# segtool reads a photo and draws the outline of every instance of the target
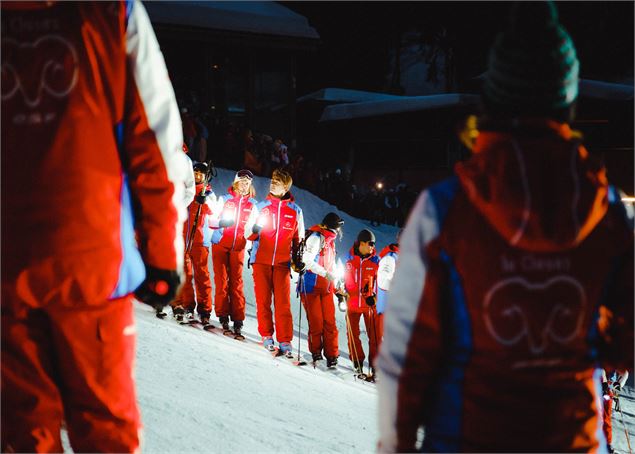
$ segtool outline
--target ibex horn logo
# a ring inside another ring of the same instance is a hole
[[[1,96],[3,101],[11,99],[17,92],[21,92],[26,105],[31,108],[40,105],[44,91],[55,98],[62,98],[69,94],[76,84],[78,77],[78,55],[73,45],[66,40],[56,35],[44,35],[32,43],[19,43],[13,39],[7,38],[2,40],[2,63],[1,67],[2,79]]]
[[[491,336],[502,345],[513,346],[526,338],[529,350],[534,355],[542,354],[548,347],[550,342],[565,344],[570,342],[578,336],[581,331],[586,297],[584,290],[578,281],[568,276],[560,275],[541,283],[531,283],[521,277],[514,277],[499,282],[488,291],[484,299],[484,322]]]

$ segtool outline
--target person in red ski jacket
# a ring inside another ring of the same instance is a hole
[[[231,318],[235,335],[241,335],[241,331],[245,317],[245,299],[243,291],[243,280],[242,276],[246,241],[244,235],[246,222],[257,203],[255,199],[255,190],[252,183],[253,175],[249,170],[241,170],[236,173],[232,186],[228,189],[228,193],[218,198],[214,214],[210,225],[215,229],[212,235],[212,257],[214,270],[215,292],[215,311],[225,332],[230,331],[229,322]]]
[[[345,267],[345,288],[348,295],[346,316],[349,353],[355,369],[362,374],[365,355],[360,338],[360,318],[363,317],[368,338],[370,375],[374,376],[374,361],[378,351],[378,324],[379,320],[376,313],[376,307],[377,290],[376,283],[379,259],[375,251],[375,236],[370,230],[364,229],[359,232],[355,242],[346,258]]]
[[[475,137],[471,158],[454,166],[456,175],[423,191],[411,212],[400,241],[399,265],[392,282],[384,322],[385,335],[378,362],[379,388],[380,452],[471,452],[606,452],[607,442],[602,431],[601,368],[632,369],[634,352],[633,319],[634,242],[633,211],[622,202],[619,191],[608,184],[605,168],[583,147],[579,135],[570,129],[578,89],[579,65],[573,41],[559,22],[552,2],[520,2],[512,4],[510,22],[493,44],[483,90],[484,111],[470,137]]]
[[[615,451],[612,445],[612,417],[614,404],[616,409],[620,408],[619,398],[619,394],[628,380],[629,374],[628,370],[614,371],[608,378],[605,370],[603,368],[602,373],[603,421],[602,429],[607,441],[609,454],[613,454]]]
[[[135,330],[133,295],[160,309],[174,297],[183,267],[181,227],[185,216],[181,126],[177,104],[160,49],[141,1],[121,2],[1,2],[2,13],[2,162],[1,221],[2,225],[1,368],[1,452],[62,452],[61,429],[64,423],[73,452],[139,452],[141,425],[134,380]]]
[[[290,305],[290,268],[292,247],[304,238],[304,222],[301,208],[296,204],[290,190],[292,183],[292,177],[285,170],[275,169],[272,175],[270,192],[266,199],[258,204],[251,214],[245,226],[245,238],[254,242],[249,257],[253,270],[259,334],[263,337],[263,345],[269,350],[275,350],[273,337],[274,329],[281,353],[291,356],[291,343],[293,336],[293,321]],[[275,328],[271,308],[272,294],[275,312]]]
[[[212,287],[209,266],[208,264],[212,233],[211,226],[212,208],[216,201],[215,196],[210,185],[207,180],[209,169],[207,163],[195,163],[193,167],[195,182],[195,194],[194,201],[189,205],[187,221],[183,224],[183,234],[185,245],[185,280],[175,299],[171,302],[173,314],[177,320],[192,319],[194,312],[198,313],[200,322],[204,325],[209,324],[212,308]]]
[[[305,239],[305,244],[301,262],[304,266],[304,273],[298,283],[301,301],[305,308],[308,322],[308,345],[314,361],[323,360],[322,351],[326,357],[328,367],[336,367],[339,354],[338,345],[338,331],[336,326],[334,301],[335,283],[338,279],[335,261],[336,257],[335,240],[341,232],[344,221],[335,213],[330,212],[326,215],[321,223],[310,228]]]

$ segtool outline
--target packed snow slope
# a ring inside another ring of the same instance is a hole
[[[149,307],[139,303],[135,306],[138,334],[136,371],[137,389],[144,427],[143,453],[370,453],[376,451],[377,433],[377,395],[375,385],[354,378],[348,354],[344,314],[336,310],[339,333],[340,364],[336,372],[312,368],[306,342],[307,323],[305,314],[298,318],[300,304],[293,291],[292,299],[295,333],[293,344],[296,356],[300,331],[302,356],[310,365],[296,367],[290,359],[272,357],[259,343],[251,269],[244,268],[244,278],[247,316],[244,329],[248,341],[242,342],[215,332],[206,332],[197,327],[181,326],[169,316],[164,320],[157,319]],[[311,194],[295,187],[291,190],[304,213],[306,228],[319,222],[328,211],[337,211],[345,221],[343,241],[336,243],[338,254],[345,255],[360,229],[369,227],[376,235],[378,249],[393,241],[398,228],[383,225],[377,228],[345,214]],[[635,439],[635,400],[631,387],[622,399],[622,411],[632,439]],[[234,171],[220,169],[212,183],[215,193],[220,195],[230,186]],[[619,415],[614,415],[614,444],[621,453],[629,452]],[[268,191],[269,179],[256,178],[257,199],[262,200]],[[362,323],[363,344],[367,345],[364,328]],[[298,277],[292,276],[292,289]]]

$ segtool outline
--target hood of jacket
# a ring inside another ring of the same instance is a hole
[[[524,249],[545,252],[551,252],[568,249],[577,245],[585,239],[606,213],[608,205],[608,185],[604,167],[593,159],[572,132],[568,125],[545,120],[538,133],[534,123],[530,132],[519,127],[513,131],[483,131],[478,135],[474,148],[474,155],[466,162],[458,163],[455,170],[469,200],[495,230],[505,238],[510,245]]]
[[[382,258],[387,255],[387,254],[392,252],[398,254],[399,252],[399,245],[394,243],[390,244],[383,248],[379,255],[381,259]]]

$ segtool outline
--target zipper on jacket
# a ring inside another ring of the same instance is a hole
[[[281,199],[278,204],[278,209],[276,231],[276,238],[275,240],[273,253],[272,260],[272,266],[274,266],[275,261],[275,257],[277,249],[278,239],[279,235],[280,213],[282,202]]]
[[[240,218],[241,210],[241,206],[243,197],[241,196],[239,200],[238,210],[235,213],[234,220],[235,224],[235,229],[233,241],[231,250],[235,249],[234,248],[237,236],[238,226],[238,222]]]

